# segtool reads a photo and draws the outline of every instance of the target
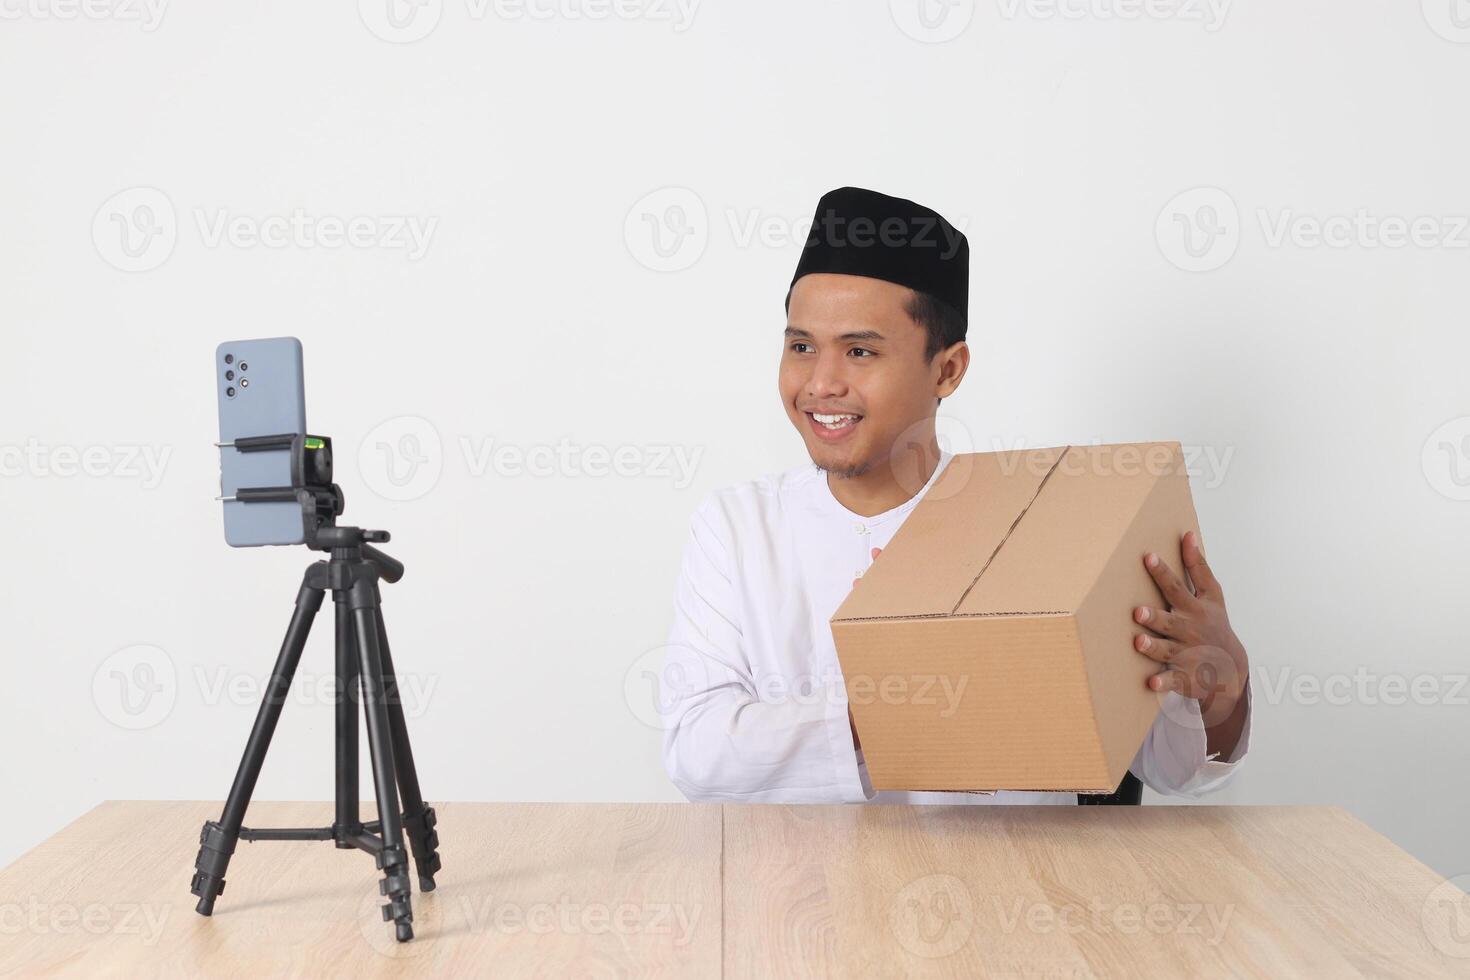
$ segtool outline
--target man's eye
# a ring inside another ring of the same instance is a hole
[[[875,352],[864,348],[853,348],[850,352],[851,355],[858,357],[871,357],[875,355]]]
[[[810,345],[800,341],[792,343],[790,349],[796,353],[807,353],[810,349]]]

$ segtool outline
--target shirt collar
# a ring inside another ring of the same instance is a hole
[[[825,472],[818,470],[818,494],[831,512],[849,522],[870,527],[876,527],[896,518],[901,518],[916,506],[942,474],[954,454],[941,450],[939,462],[934,472],[921,490],[906,501],[890,509],[873,516],[864,516],[851,511],[832,494]]]

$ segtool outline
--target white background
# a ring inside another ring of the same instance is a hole
[[[430,2],[389,22],[384,4],[168,4],[156,22],[144,7],[5,0],[0,62],[3,357],[0,361],[0,593],[5,597],[0,776],[7,788],[0,861],[9,861],[103,798],[223,798],[306,562],[305,549],[228,550],[217,510],[211,353],[220,340],[294,333],[305,341],[310,428],[334,437],[351,520],[390,529],[410,573],[385,596],[424,787],[437,800],[676,800],[659,762],[647,677],[664,636],[688,514],[709,489],[803,461],[775,393],[783,294],[817,196],[848,182],[920,199],[964,226],[972,242],[971,375],[943,408],[952,449],[1176,438],[1200,454],[1194,486],[1206,543],[1255,666],[1255,743],[1247,770],[1216,802],[1341,804],[1447,876],[1469,871],[1470,721],[1465,613],[1470,516],[1467,262],[1464,104],[1470,49],[1448,2],[1157,3],[1141,16],[1101,1],[933,5],[927,28],[910,4],[728,2],[591,7]],[[256,797],[324,799],[332,792],[332,715],[318,691],[289,704]],[[388,239],[334,248],[300,234],[266,247],[240,235],[297,213],[311,228],[363,216]],[[1376,232],[1350,229],[1339,247],[1312,242],[1311,225],[1362,211],[1376,220],[1429,218],[1422,243],[1390,248]],[[626,449],[623,475],[593,475],[579,462],[588,448]],[[330,669],[329,630],[318,628],[301,670],[318,684]],[[421,256],[397,245],[394,218],[433,227]],[[554,472],[515,474],[517,453]],[[130,456],[167,454],[159,476]],[[179,841],[181,890],[195,842]],[[684,478],[662,451],[698,462]],[[245,231],[214,237],[221,217]]]

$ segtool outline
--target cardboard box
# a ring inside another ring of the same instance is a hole
[[[875,789],[1114,791],[1158,714],[1161,696],[1148,691],[1145,680],[1160,667],[1133,649],[1135,605],[1165,606],[1141,558],[1154,550],[1181,575],[1180,536],[1197,525],[1179,443],[1150,443],[956,455],[834,616],[832,628],[869,774]]]

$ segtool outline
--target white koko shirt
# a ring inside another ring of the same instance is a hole
[[[1039,792],[960,793],[874,792],[849,731],[848,702],[828,620],[872,561],[871,548],[884,548],[952,456],[945,452],[933,478],[912,500],[869,518],[848,511],[831,493],[824,473],[811,464],[709,494],[694,514],[676,588],[675,613],[659,692],[664,724],[663,759],[672,780],[689,799],[698,801],[1072,804],[1076,794]],[[1157,720],[1131,765],[1131,771],[1157,792],[1196,798],[1230,779],[1248,748],[1250,718],[1231,762],[1209,759],[1197,702],[1169,692]]]

